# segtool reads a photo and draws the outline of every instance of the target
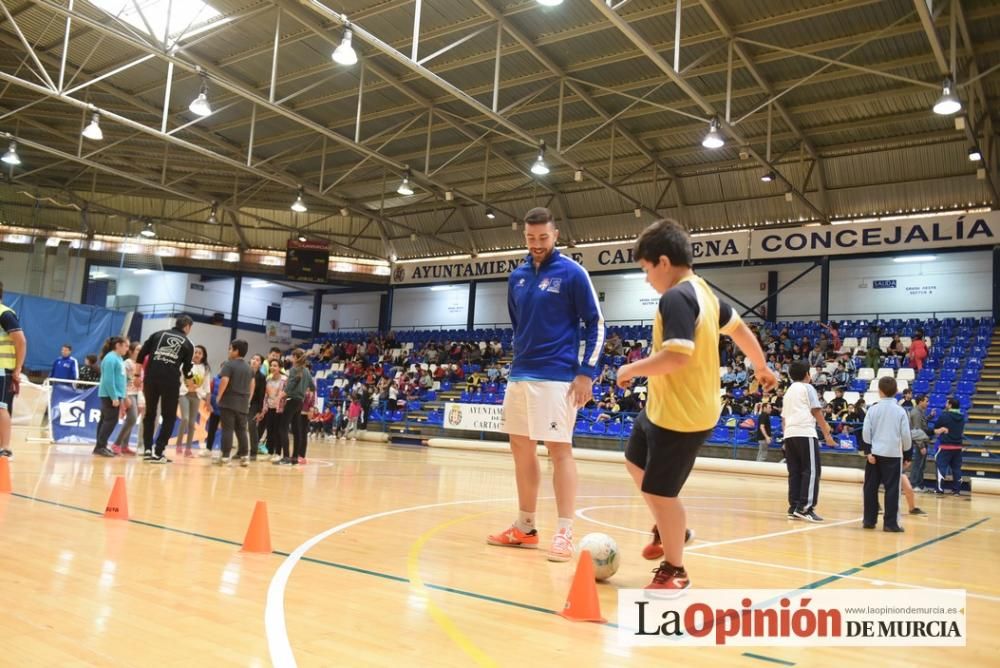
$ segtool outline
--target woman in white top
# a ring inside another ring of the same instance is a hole
[[[211,391],[211,368],[208,362],[206,349],[200,345],[196,345],[193,352],[191,378],[187,381],[181,380],[179,403],[181,417],[177,441],[177,456],[193,457],[192,449],[194,432],[198,421],[200,404],[209,399]]]

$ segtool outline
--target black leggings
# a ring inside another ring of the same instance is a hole
[[[304,458],[306,437],[305,422],[301,413],[302,403],[302,399],[287,399],[283,414],[283,430],[285,445],[283,456],[289,456],[288,451],[288,435],[290,429],[294,445],[292,456],[297,458],[301,456]]]
[[[163,455],[169,440],[172,436],[177,417],[180,384],[176,370],[173,375],[165,378],[147,377],[144,381],[143,390],[146,402],[146,411],[143,422],[143,441],[144,449],[148,451],[153,449],[153,437],[155,429],[158,409],[162,417],[162,424],[155,442],[155,455]]]

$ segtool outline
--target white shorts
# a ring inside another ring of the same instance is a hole
[[[571,383],[551,381],[513,381],[508,383],[503,405],[504,411],[504,421],[501,432],[512,435],[526,436],[535,441],[545,441],[561,443],[571,443],[577,411],[573,398],[569,395]]]

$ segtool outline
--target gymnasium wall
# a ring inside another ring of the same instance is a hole
[[[320,331],[329,331],[331,319],[335,321],[338,329],[377,329],[379,321],[379,314],[382,292],[359,292],[357,293],[324,295]]]
[[[40,247],[36,253],[6,250],[0,250],[0,279],[8,291],[15,292],[75,303],[79,303],[83,288],[86,259],[78,255],[64,244],[56,253],[43,253]]]
[[[829,316],[846,319],[871,318],[876,316],[901,317],[952,317],[988,315],[992,308],[993,274],[991,250],[956,253],[939,253],[934,261],[923,263],[895,263],[891,257],[831,260]],[[766,298],[768,271],[777,271],[779,288],[814,265],[801,262],[770,265],[712,267],[698,270],[720,297],[736,306],[741,314],[746,310],[734,302],[752,306]],[[649,323],[659,298],[637,271],[623,274],[593,274],[592,278],[607,322]],[[820,314],[821,272],[818,265],[777,295],[777,319],[782,320],[816,319]],[[475,322],[476,327],[509,326],[510,319],[507,310],[507,283],[503,281],[478,284],[476,293]],[[430,326],[430,312],[422,313],[418,323],[399,313],[400,293],[415,294],[417,288],[397,289],[394,304],[393,326]],[[456,298],[467,291],[460,289],[436,293]]]
[[[993,277],[992,254],[989,250],[963,253],[938,254],[936,260],[924,263],[895,263],[889,258],[850,260],[843,260],[831,263],[830,304],[831,317],[839,317],[843,313],[862,313],[861,317],[887,316],[904,318],[913,317],[955,317],[968,314],[978,316],[988,315],[992,309]]]
[[[469,288],[467,284],[450,286],[450,289],[434,290],[433,287],[445,287],[441,286],[396,289],[394,293],[391,325],[392,329],[437,327],[450,328],[465,328],[467,323]]]

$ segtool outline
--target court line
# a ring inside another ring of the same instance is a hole
[[[799,528],[720,541],[710,542],[712,541],[701,542],[689,548],[685,548],[685,552],[723,545],[728,545],[812,531],[860,521],[862,517],[834,522],[823,522]],[[583,508],[576,511],[576,516],[593,523],[617,529],[638,533],[645,535],[649,533],[648,531],[641,531],[631,528],[595,520],[586,515],[586,511],[611,507],[622,507],[622,505],[612,505],[610,506],[592,506]]]
[[[470,639],[460,631],[452,619],[432,601],[419,571],[419,558],[424,547],[429,540],[440,531],[460,523],[492,513],[492,510],[482,513],[474,513],[441,523],[420,535],[412,545],[408,553],[407,562],[407,573],[411,589],[417,593],[424,601],[431,617],[444,631],[449,638],[454,642],[480,666],[494,667],[498,665]]]
[[[464,590],[444,585],[426,584],[427,588],[483,601],[550,615],[556,615],[558,611],[526,603],[496,597],[478,592]],[[299,555],[298,560],[400,583],[409,583],[408,578],[313,557]],[[243,547],[239,542],[137,519],[129,519],[128,522],[234,546]],[[27,500],[103,517],[103,512],[73,505],[12,492],[11,495]],[[796,665],[793,663],[748,653],[743,656],[789,665]],[[466,503],[491,502],[497,499],[450,502],[444,505],[456,505]],[[420,508],[416,507],[381,513],[380,515],[396,514]],[[634,498],[630,495],[604,496],[578,498]],[[291,557],[292,553],[275,550],[271,554],[284,557]],[[615,623],[608,623],[604,626],[618,628]],[[551,500],[555,497],[546,497],[539,500]],[[274,664],[295,666],[293,656],[292,664]],[[512,501],[511,497],[499,501]],[[707,498],[730,498],[728,497],[703,497]],[[355,520],[352,525],[359,523]]]

